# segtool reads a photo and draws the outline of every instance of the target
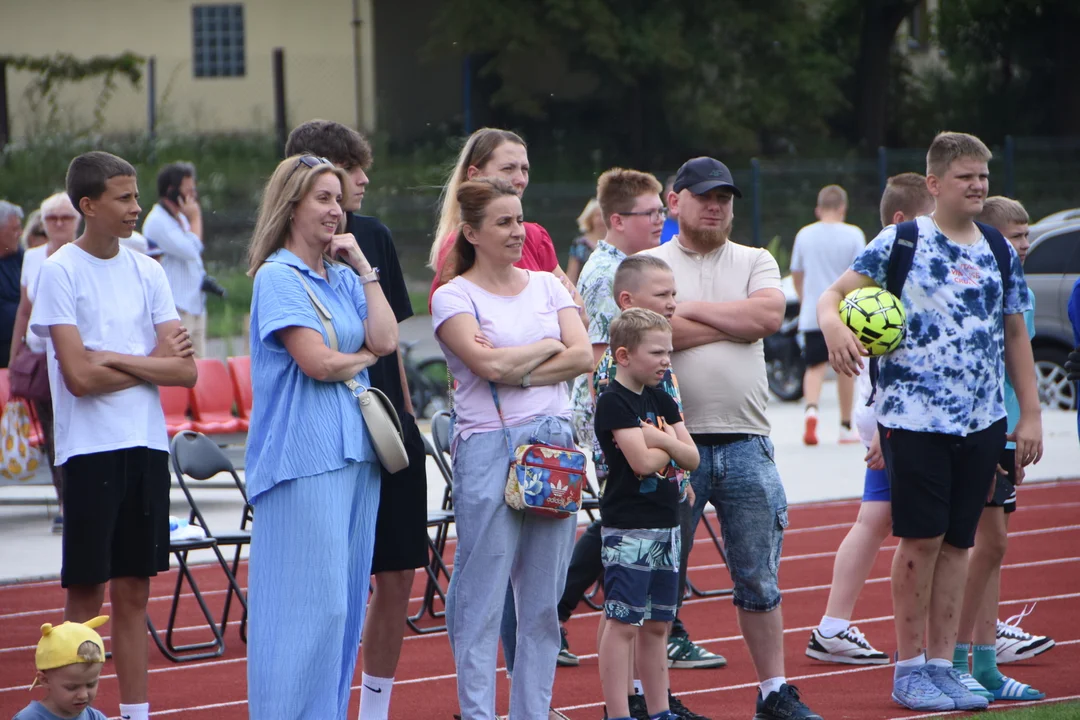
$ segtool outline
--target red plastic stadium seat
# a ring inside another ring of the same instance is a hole
[[[250,356],[228,357],[227,361],[230,373],[236,405],[242,429],[246,431],[249,425],[252,403],[252,392]]]
[[[210,358],[197,359],[198,379],[191,393],[192,429],[203,434],[225,434],[239,432],[243,429],[239,419],[232,415],[233,399],[233,390],[227,369],[219,360]]]
[[[177,386],[160,386],[159,391],[164,412],[168,434],[170,438],[181,431],[192,429],[192,424],[187,417],[190,391],[186,388]]]

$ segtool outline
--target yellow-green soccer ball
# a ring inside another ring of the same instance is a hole
[[[880,356],[895,350],[904,338],[906,325],[906,313],[900,300],[886,290],[876,287],[867,287],[852,291],[841,301],[839,309],[841,319],[854,333],[871,356]]]

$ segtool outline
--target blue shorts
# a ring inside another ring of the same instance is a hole
[[[862,498],[864,502],[871,501],[890,502],[891,498],[889,479],[886,470],[874,470],[867,467],[864,483],[864,492]]]
[[[680,554],[680,528],[644,529],[601,528],[604,577],[605,616],[630,625],[641,626],[645,620],[664,622],[673,621],[676,614],[679,582],[678,565]]]

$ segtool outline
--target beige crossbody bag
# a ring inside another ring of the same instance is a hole
[[[408,467],[409,461],[404,445],[402,425],[396,412],[386,395],[375,387],[365,388],[354,379],[351,378],[343,382],[357,399],[367,429],[380,462],[389,473],[396,473]],[[332,317],[328,310],[318,298],[300,270],[290,266],[300,279],[309,298],[321,321],[329,339],[329,346],[333,351],[338,351],[338,340],[332,324]]]

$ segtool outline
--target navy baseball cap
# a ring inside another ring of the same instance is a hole
[[[681,166],[677,173],[673,188],[674,192],[679,192],[683,189],[687,189],[696,195],[704,194],[716,188],[729,188],[735,197],[742,198],[742,193],[733,182],[732,176],[726,165],[719,161],[709,157],[698,157],[688,161]]]

